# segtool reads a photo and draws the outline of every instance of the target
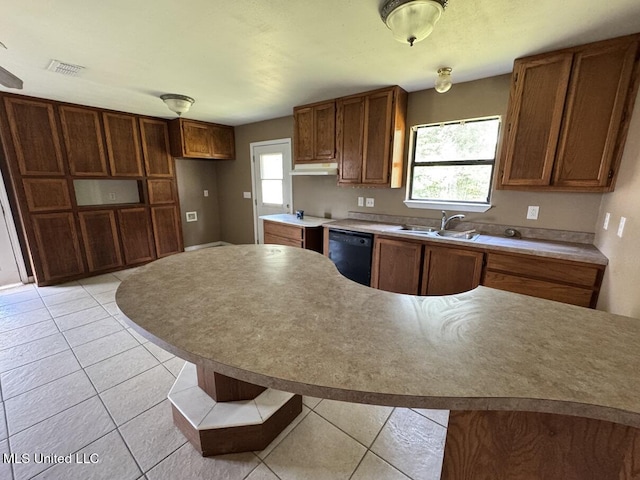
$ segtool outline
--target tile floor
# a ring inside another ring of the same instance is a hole
[[[148,342],[129,328],[115,304],[115,292],[121,280],[131,274],[132,270],[90,278],[58,286],[38,288],[30,285],[0,291],[0,479],[119,479],[175,480],[206,479],[288,480],[343,479],[362,480],[439,479],[448,415],[447,411],[396,408],[354,404],[304,397],[303,413],[264,451],[207,458],[202,458],[173,425],[167,394],[184,361]],[[74,463],[52,461],[54,454],[63,457],[70,454]]]

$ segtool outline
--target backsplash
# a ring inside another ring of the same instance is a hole
[[[451,230],[455,230],[464,231],[474,229],[482,234],[497,236],[505,236],[504,233],[507,228],[515,228],[520,234],[524,238],[586,244],[592,245],[594,241],[595,233],[524,227],[507,225],[474,222],[458,221],[453,221]],[[440,221],[435,219],[430,219],[422,217],[414,217],[364,213],[348,211],[348,219],[370,221],[384,223],[403,225],[418,225],[436,228],[440,228]]]

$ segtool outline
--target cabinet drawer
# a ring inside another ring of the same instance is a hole
[[[495,272],[487,271],[484,280],[483,285],[488,287],[547,299],[585,307],[590,307],[593,294],[593,290],[589,289],[554,283],[512,275]]]
[[[597,282],[599,271],[598,267],[593,267],[559,262],[544,258],[538,257],[524,257],[489,253],[487,256],[487,270],[506,272],[531,277],[589,287],[593,287]]]
[[[264,236],[264,244],[274,244],[302,248],[303,244],[302,240],[297,240],[289,238],[277,236],[278,235],[273,235],[265,231]]]
[[[303,240],[303,228],[279,223],[272,222],[265,220],[264,223],[264,230],[265,236],[268,234],[275,236],[282,237],[294,240],[301,241]]]

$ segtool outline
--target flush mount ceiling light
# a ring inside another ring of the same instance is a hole
[[[400,42],[407,43],[411,46],[416,42],[420,41],[427,37],[433,30],[435,24],[441,16],[447,4],[447,0],[388,0],[383,6],[380,12],[383,21],[392,32],[395,38]]]
[[[448,67],[443,67],[438,69],[437,74],[438,72],[438,77],[435,82],[435,90],[439,93],[446,93],[451,89],[452,85],[451,76],[452,68]]]
[[[160,96],[160,97],[166,104],[169,109],[174,112],[180,116],[185,113],[189,110],[191,106],[195,101],[193,98],[184,95],[176,94],[165,94]]]

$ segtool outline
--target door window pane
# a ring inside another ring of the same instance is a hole
[[[283,203],[283,181],[275,179],[271,180],[267,179],[261,181],[262,191],[262,203],[282,205]]]
[[[283,179],[283,158],[282,154],[276,153],[278,154],[266,154],[260,155],[260,165],[261,179]]]

